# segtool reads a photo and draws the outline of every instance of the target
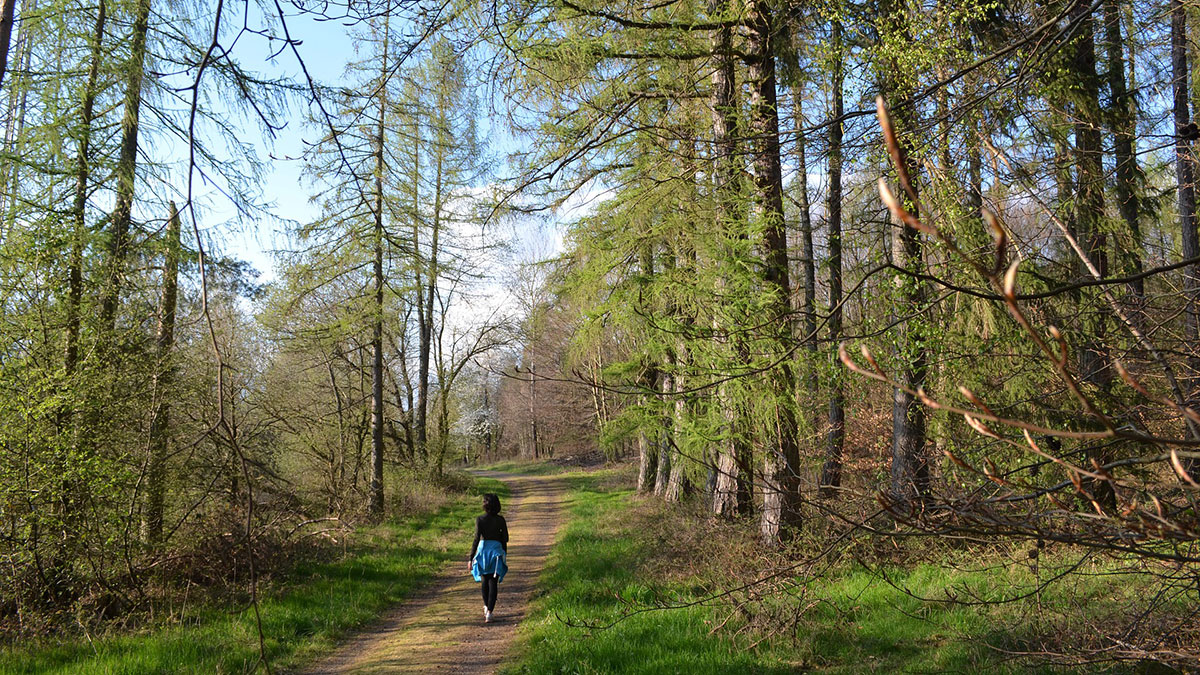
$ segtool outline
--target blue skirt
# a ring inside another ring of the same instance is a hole
[[[502,581],[508,569],[506,561],[506,553],[501,543],[494,540],[481,540],[472,563],[471,574],[476,582],[480,582],[484,574],[496,574],[497,582]]]

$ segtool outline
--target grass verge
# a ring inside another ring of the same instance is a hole
[[[434,511],[361,531],[345,557],[333,562],[301,564],[283,581],[261,590],[260,610],[265,638],[265,654],[274,669],[287,669],[309,661],[332,650],[340,638],[369,623],[428,582],[446,560],[461,558],[469,540],[473,519],[479,510],[478,495],[488,491],[507,496],[506,487],[498,481],[480,478],[469,493]],[[0,652],[0,673],[90,673],[105,674],[180,673],[241,673],[253,671],[259,661],[259,640],[253,608],[243,606],[233,609],[210,607],[193,610],[185,617],[170,624],[159,624],[136,634],[115,634],[13,647]]]
[[[1065,668],[1015,659],[1003,651],[1036,650],[1037,635],[1049,626],[1043,617],[1083,612],[1080,618],[1097,621],[1128,606],[1128,593],[1138,593],[1134,578],[1117,584],[1125,593],[1113,594],[1113,580],[1101,569],[1019,601],[975,605],[944,602],[948,590],[965,599],[1001,600],[1036,584],[1028,567],[1005,562],[1003,553],[983,565],[957,564],[952,559],[896,567],[884,578],[851,559],[812,577],[792,577],[767,588],[705,600],[788,559],[783,555],[765,563],[746,563],[754,536],[750,526],[706,523],[694,510],[665,506],[656,500],[636,498],[610,470],[591,474],[569,474],[568,521],[542,575],[514,656],[502,673],[788,673],[813,670],[832,673],[1065,672]],[[1155,668],[1123,665],[1117,671],[1158,672]],[[679,608],[643,610],[664,604]],[[1098,663],[1080,670],[1094,673]],[[1089,630],[1085,619],[1077,628]],[[1044,568],[1042,579],[1054,573]]]
[[[506,666],[503,673],[793,673],[795,668],[770,654],[742,651],[733,641],[710,637],[712,611],[702,607],[630,615],[609,628],[586,628],[568,624],[606,625],[622,617],[635,603],[667,598],[683,602],[694,597],[686,585],[648,578],[641,574],[643,563],[652,553],[653,540],[640,535],[638,521],[631,519],[633,507],[629,490],[614,487],[610,470],[589,474],[566,474],[572,488],[568,501],[569,519],[539,581],[539,593],[524,624],[515,660]]]
[[[475,467],[481,470],[515,473],[538,476],[561,474],[575,470],[571,467],[560,465],[548,460],[505,460]]]

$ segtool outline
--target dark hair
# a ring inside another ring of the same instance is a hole
[[[483,495],[483,508],[485,512],[491,515],[495,515],[499,513],[501,509],[501,504],[497,495],[493,493],[488,493]]]

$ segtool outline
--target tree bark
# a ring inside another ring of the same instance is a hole
[[[418,354],[417,395],[414,403],[414,418],[416,454],[423,462],[426,458],[427,433],[428,391],[431,332],[431,317],[426,313],[425,284],[430,283],[425,277],[425,265],[421,258],[420,235],[421,220],[419,195],[420,167],[420,146],[421,128],[419,116],[414,115],[413,123],[412,212],[412,232],[414,287],[418,319]]]
[[[1081,22],[1072,65],[1078,82],[1075,104],[1075,158],[1077,169],[1075,233],[1078,242],[1102,277],[1108,274],[1106,239],[1102,226],[1104,211],[1104,170],[1102,162],[1101,116],[1092,19],[1086,5],[1080,4],[1072,16]],[[1099,317],[1093,330],[1087,333],[1088,341],[1078,353],[1081,379],[1106,392],[1113,378],[1109,368],[1107,349],[1104,345],[1104,317]],[[1078,260],[1076,273],[1083,278],[1090,276],[1086,261]]]
[[[1177,196],[1183,260],[1200,255],[1200,239],[1197,232],[1195,186],[1195,164],[1192,145],[1195,128],[1191,119],[1186,6],[1183,0],[1171,0],[1171,42],[1173,89],[1173,114],[1175,126],[1175,137]],[[1200,339],[1200,308],[1196,307],[1200,288],[1200,266],[1192,265],[1184,269],[1185,321],[1185,337],[1193,348]],[[1190,403],[1197,398],[1197,383],[1200,379],[1200,357],[1193,352],[1189,352],[1186,393]]]
[[[89,67],[82,105],[74,197],[72,207],[73,235],[68,264],[68,285],[65,352],[64,356],[65,372],[69,379],[77,369],[81,326],[81,307],[83,291],[83,258],[86,233],[86,207],[90,177],[90,146],[98,78],[106,16],[106,0],[100,0],[95,21]]]
[[[173,201],[170,205],[167,235],[167,247],[163,270],[163,288],[156,342],[157,367],[152,386],[154,406],[149,432],[149,464],[147,480],[147,498],[144,525],[146,541],[153,545],[161,543],[163,532],[163,520],[166,492],[166,465],[170,432],[170,394],[167,390],[173,379],[173,368],[171,364],[171,354],[174,344],[178,286],[178,272],[181,250],[181,230],[180,217]]]
[[[928,496],[930,479],[926,445],[926,408],[902,387],[893,389],[893,430],[890,492],[897,502],[911,504]],[[929,318],[915,313],[923,308],[926,300],[924,282],[898,273],[894,278],[896,289],[895,318],[909,317],[895,328],[898,366],[895,375],[898,384],[910,390],[920,389],[926,383],[928,358],[926,335]],[[884,96],[901,101],[893,116],[900,149],[900,161],[914,184],[907,186],[915,196],[918,190],[916,179],[918,166],[912,153],[912,120],[907,116],[915,115],[910,82],[905,81],[899,64],[894,64],[883,77]],[[898,222],[892,243],[894,263],[913,272],[924,272],[923,244],[918,231]],[[905,8],[887,3],[884,10],[895,14],[899,39],[909,40]],[[914,197],[905,196],[907,210],[919,217]],[[901,189],[898,193],[904,195],[909,191]]]
[[[842,155],[844,100],[844,55],[842,49],[842,26],[836,20],[831,27],[831,42],[833,57],[830,86],[832,99],[831,120],[828,129],[828,164],[829,186],[826,205],[828,246],[829,304],[828,334],[830,345],[838,345],[842,336],[843,311],[841,307],[842,297]],[[842,473],[845,417],[844,404],[844,379],[840,370],[835,368],[835,375],[832,380],[829,405],[826,456],[819,481],[822,497],[835,497],[841,484]]]
[[[1075,159],[1077,167],[1076,210],[1074,221],[1077,241],[1103,279],[1108,275],[1107,237],[1104,231],[1104,174],[1101,131],[1103,120],[1099,100],[1099,79],[1096,69],[1094,26],[1089,7],[1081,2],[1071,14],[1080,23],[1072,65],[1077,82],[1077,94],[1075,98]],[[1078,350],[1078,367],[1081,380],[1095,389],[1093,393],[1106,397],[1111,389],[1113,375],[1109,350],[1105,340],[1108,311],[1098,311],[1091,317],[1084,331],[1085,341]],[[1116,508],[1115,494],[1110,482],[1084,478],[1084,487],[1099,503],[1109,509]],[[1078,260],[1077,273],[1082,279],[1090,276],[1087,261]],[[1090,457],[1103,463],[1112,457],[1105,451],[1088,452]]]
[[[1186,4],[1181,0],[1171,0],[1171,42],[1177,190],[1183,260],[1200,256],[1200,238],[1197,231],[1195,185],[1195,159],[1193,154],[1192,141],[1196,134],[1196,126],[1191,119]],[[1184,335],[1187,343],[1186,376],[1184,380],[1184,389],[1188,404],[1194,406],[1200,394],[1200,356],[1196,351],[1200,338],[1200,265],[1190,265],[1184,269],[1183,281],[1185,308],[1185,322]],[[1200,477],[1200,460],[1187,459],[1184,467],[1193,477]]]
[[[663,416],[660,423],[662,430],[658,436],[658,457],[654,493],[657,497],[665,497],[673,467],[673,454],[672,421],[670,416]],[[660,390],[664,398],[672,396],[674,391],[673,374],[671,370],[672,363],[668,362],[667,369],[660,378]]]
[[[682,455],[679,445],[684,436],[683,425],[689,414],[689,407],[683,391],[683,378],[678,368],[672,380],[674,400],[672,422],[674,430],[674,443],[672,449],[672,463],[668,482],[664,497],[665,501],[672,503],[678,503],[690,488],[687,474],[685,459]],[[683,351],[679,351],[676,358],[682,358]]]
[[[117,186],[115,206],[112,214],[108,245],[107,277],[101,305],[101,322],[110,335],[114,329],[126,259],[135,188],[140,108],[145,64],[146,46],[151,0],[138,0],[137,11],[132,30],[130,56],[127,67],[127,77],[122,120],[120,152],[116,169]]]
[[[637,490],[640,493],[653,492],[656,486],[659,456],[657,438],[650,433],[648,425],[642,424],[636,442],[639,455],[639,474]],[[649,363],[642,375],[642,387],[648,391],[652,391],[658,386],[659,372]],[[644,393],[641,397],[641,403],[644,407],[648,402],[649,395]]]
[[[749,13],[751,59],[748,74],[751,95],[749,125],[752,137],[752,149],[757,216],[763,229],[762,249],[764,260],[763,281],[766,289],[774,295],[776,328],[773,337],[775,353],[787,354],[793,332],[790,305],[791,294],[784,211],[773,35],[774,15],[764,0],[752,0]],[[782,528],[799,523],[799,456],[796,415],[794,407],[794,371],[790,360],[785,359],[768,373],[770,387],[774,397],[774,428],[769,432],[770,445],[764,453],[763,510],[759,533],[764,541],[778,541]]]
[[[385,504],[384,483],[384,410],[383,387],[385,374],[383,362],[384,280],[383,260],[384,234],[383,211],[384,207],[383,178],[386,169],[384,147],[385,137],[385,119],[387,108],[387,91],[389,36],[388,19],[385,15],[383,29],[383,47],[380,75],[378,116],[375,139],[375,191],[373,209],[373,274],[372,359],[372,415],[371,424],[372,446],[372,470],[370,486],[370,516],[377,520],[382,518]]]
[[[433,208],[430,238],[430,246],[425,275],[424,321],[421,326],[422,332],[420,350],[419,376],[418,443],[424,448],[428,442],[427,423],[428,400],[430,395],[430,379],[433,329],[434,321],[434,301],[437,291],[439,248],[443,183],[443,165],[445,149],[449,142],[445,137],[447,133],[443,128],[433,130],[435,175]],[[535,454],[537,449],[535,437]]]
[[[530,426],[530,457],[536,459],[539,455],[539,435],[536,405],[535,370],[534,364],[531,361],[528,367],[529,379],[529,404]]]
[[[732,30],[726,27],[714,29],[711,38],[714,59],[712,103],[714,131],[714,191],[716,195],[715,224],[719,231],[727,228],[733,217],[737,175],[735,131],[738,111],[735,96],[736,77],[732,55]],[[752,512],[752,488],[748,463],[749,450],[740,430],[740,412],[732,398],[729,385],[724,383],[718,386],[718,402],[726,423],[716,455],[716,478],[713,490],[712,510],[714,514],[727,517]],[[717,15],[728,9],[722,0],[710,0],[710,13]],[[719,333],[722,326],[714,324],[714,329]],[[735,343],[733,353],[741,352]]]
[[[807,145],[804,130],[806,123],[803,111],[802,92],[798,86],[795,93],[794,110],[796,137],[797,184],[796,195],[799,225],[801,277],[803,295],[797,308],[801,313],[801,327],[799,339],[804,340],[805,348],[809,354],[808,378],[809,394],[815,393],[816,381],[812,366],[815,362],[817,342],[815,338],[816,326],[816,271],[811,214],[807,176]]]
[[[1108,118],[1114,139],[1115,181],[1117,204],[1129,238],[1129,245],[1120,247],[1123,252],[1123,273],[1131,276],[1142,272],[1142,238],[1139,221],[1138,176],[1140,172],[1136,158],[1135,147],[1136,123],[1133,97],[1128,92],[1125,74],[1125,51],[1121,28],[1121,19],[1117,0],[1105,0],[1103,4],[1108,64],[1107,74],[1112,103]],[[1145,301],[1144,280],[1137,279],[1128,284],[1136,319],[1140,323]]]

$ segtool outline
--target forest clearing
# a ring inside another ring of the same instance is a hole
[[[896,672],[1200,672],[1200,230],[1195,209],[1200,100],[1200,0],[319,0],[0,0],[0,673],[337,672],[557,673]]]

